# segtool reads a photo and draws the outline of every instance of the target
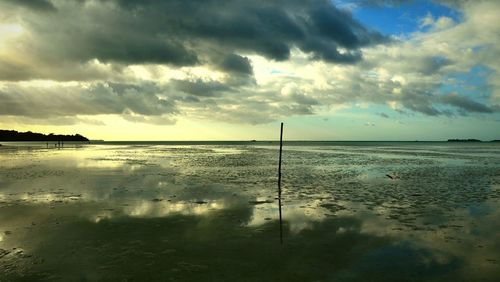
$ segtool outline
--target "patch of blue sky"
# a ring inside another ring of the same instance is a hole
[[[285,74],[287,73],[280,70],[276,69],[272,69],[270,73],[273,74]]]
[[[482,65],[476,65],[467,72],[460,72],[447,75],[439,89],[440,94],[456,93],[462,95],[473,97],[476,99],[488,99],[492,94],[492,88],[488,84],[488,80],[495,72],[494,70]]]
[[[461,22],[461,12],[450,7],[429,0],[415,1],[408,1],[397,5],[355,4],[360,1],[350,0],[338,0],[333,2],[342,7],[348,7],[352,10],[353,17],[366,26],[387,35],[403,36],[414,32],[420,30],[420,21],[430,13],[434,19],[444,16],[451,18],[456,22]]]

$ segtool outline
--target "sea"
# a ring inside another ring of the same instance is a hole
[[[0,281],[497,281],[500,276],[500,142],[370,142],[348,141],[285,141],[283,145],[280,199],[278,189],[279,141],[234,141],[118,142],[65,142],[61,147],[53,142],[0,142]]]

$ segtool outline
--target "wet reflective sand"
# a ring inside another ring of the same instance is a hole
[[[352,146],[316,144],[285,146],[283,158],[283,190],[284,244],[280,246],[277,199],[277,147],[264,145],[167,145],[151,144],[94,145],[61,149],[0,149],[0,281],[88,281],[103,280],[136,281],[469,281],[497,281],[500,276],[500,146],[493,144],[402,143],[374,144]]]

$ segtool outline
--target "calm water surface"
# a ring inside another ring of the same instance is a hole
[[[107,143],[95,145],[67,144],[65,149],[44,149],[45,145],[5,144],[0,149],[0,281],[152,281],[467,281],[497,281],[500,276],[500,145],[491,143],[444,143],[310,142],[286,144],[283,157],[283,214],[284,244],[280,246],[277,195],[277,145],[266,142],[249,142],[179,143]]]

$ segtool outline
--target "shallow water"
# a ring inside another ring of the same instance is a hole
[[[26,148],[8,149],[9,143],[0,150],[0,280],[92,281],[96,280],[227,281],[496,281],[500,275],[500,148],[499,144],[391,143],[294,143],[285,146],[283,158],[283,215],[284,243],[280,246],[277,195],[277,148],[274,144],[241,142],[218,144],[163,144],[131,143],[69,146],[63,149]]]

